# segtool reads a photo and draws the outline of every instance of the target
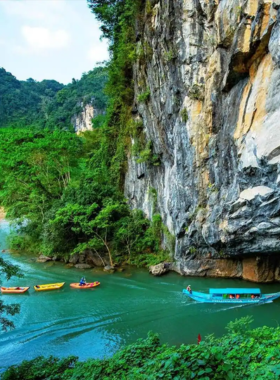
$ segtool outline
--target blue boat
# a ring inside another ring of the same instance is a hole
[[[209,289],[209,294],[193,291],[191,289],[189,285],[186,289],[182,290],[184,294],[196,301],[204,303],[224,303],[247,304],[259,304],[264,303],[271,302],[280,296],[280,292],[267,294],[262,294],[260,289],[256,288],[235,288],[213,289]]]

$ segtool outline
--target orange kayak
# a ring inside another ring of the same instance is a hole
[[[72,283],[71,282],[70,287],[78,289],[87,289],[95,287],[101,284],[99,283],[101,282],[96,281],[92,283],[86,283],[85,285],[81,285],[78,283]]]
[[[1,287],[1,292],[4,293],[22,293],[26,292],[29,288],[30,287]]]

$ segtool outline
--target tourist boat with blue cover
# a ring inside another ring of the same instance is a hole
[[[249,304],[257,304],[271,302],[279,297],[280,297],[280,292],[267,294],[262,294],[260,289],[256,288],[229,288],[213,289],[209,289],[209,294],[204,293],[191,290],[189,285],[188,288],[183,290],[184,294],[196,301],[204,303],[220,303]]]

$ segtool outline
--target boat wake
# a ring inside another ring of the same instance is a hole
[[[251,306],[253,305],[241,304],[236,304],[236,305],[228,307],[225,307],[221,309],[214,311],[212,312],[218,312],[225,311],[238,308],[242,308],[247,306]]]
[[[274,302],[272,301],[268,301],[264,303],[246,304],[236,304],[233,306],[227,307],[223,307],[225,308],[210,311],[210,312],[215,313],[217,313],[223,311],[227,311],[232,309],[243,308],[255,308],[257,306],[261,306],[265,304],[272,303]]]

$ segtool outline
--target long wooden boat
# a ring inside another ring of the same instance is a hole
[[[193,291],[188,287],[188,289],[184,289],[183,292],[185,294],[189,297],[196,301],[204,303],[223,303],[246,304],[257,304],[270,302],[280,297],[280,292],[267,294],[262,294],[260,289],[256,288],[235,288],[213,289],[209,289],[209,294]]]
[[[78,283],[72,283],[71,282],[70,287],[78,289],[87,289],[95,287],[100,285],[100,282],[96,281],[92,283],[87,283],[83,285],[81,285]]]
[[[65,282],[61,283],[55,283],[51,284],[35,285],[34,287],[35,291],[43,291],[54,290],[62,288],[65,283]]]
[[[8,294],[13,294],[11,293],[15,294],[26,293],[24,292],[28,291],[29,287],[1,287],[1,292],[5,294],[5,293]]]

